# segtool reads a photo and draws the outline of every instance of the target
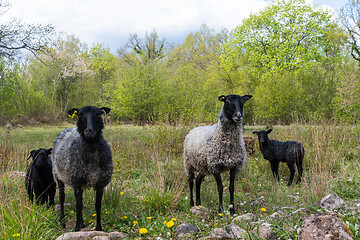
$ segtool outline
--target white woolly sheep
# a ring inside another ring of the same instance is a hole
[[[97,232],[102,230],[101,221],[101,202],[105,186],[110,182],[113,171],[112,155],[111,150],[109,145],[103,137],[102,130],[104,127],[101,115],[109,113],[110,109],[105,107],[101,108],[91,106],[87,106],[80,109],[72,109],[68,111],[70,116],[78,115],[77,128],[69,128],[62,131],[58,134],[54,141],[52,158],[54,179],[58,182],[61,212],[61,221],[64,228],[65,227],[64,218],[65,183],[73,187],[76,199],[76,222],[75,231],[79,231],[84,227],[82,213],[83,205],[82,201],[83,189],[91,187],[96,191],[95,207],[97,220],[96,228]]]
[[[195,172],[199,172],[196,178],[196,204],[201,206],[200,187],[201,183],[206,175],[213,175],[217,183],[217,188],[219,196],[219,212],[223,212],[223,187],[221,173],[230,169],[230,184],[229,188],[230,196],[230,213],[235,215],[234,202],[234,183],[236,175],[242,168],[245,162],[246,152],[242,136],[243,108],[244,103],[252,97],[251,95],[240,96],[238,95],[230,95],[226,96],[222,95],[218,99],[224,102],[219,115],[219,120],[217,124],[210,126],[203,126],[192,129],[186,137],[184,143],[184,152],[183,154],[185,171],[188,177],[190,193],[190,205],[194,207],[193,194],[193,181],[195,177]]]
[[[286,162],[290,170],[290,175],[289,180],[287,185],[290,186],[293,180],[295,172],[295,163],[298,170],[298,177],[296,183],[300,183],[302,178],[303,167],[304,149],[303,145],[297,141],[289,141],[281,142],[283,141],[272,140],[268,138],[268,134],[273,130],[270,129],[266,131],[263,130],[259,131],[255,131],[252,133],[258,135],[260,149],[262,154],[265,159],[269,161],[271,165],[271,169],[274,177],[279,181],[278,167],[280,162]]]

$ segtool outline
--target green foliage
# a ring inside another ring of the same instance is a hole
[[[249,89],[254,95],[254,106],[255,120],[260,121],[289,123],[299,120],[311,120],[311,114],[316,113],[323,119],[331,119],[336,89],[335,78],[336,80],[335,68],[337,64],[336,60],[341,52],[341,43],[343,35],[331,18],[331,14],[327,11],[322,9],[314,9],[303,0],[293,0],[289,1],[277,0],[258,13],[252,15],[236,28],[231,39],[222,46],[223,50],[221,57],[223,66],[229,73],[234,71],[240,76],[239,82],[245,89]],[[322,92],[326,92],[327,96],[320,94]]]

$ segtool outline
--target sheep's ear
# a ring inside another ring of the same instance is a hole
[[[272,129],[270,129],[268,130],[267,131],[268,134],[272,132]]]
[[[51,148],[47,150],[46,149],[46,154],[49,155],[52,153],[52,148]]]
[[[36,150],[32,150],[29,155],[27,159],[31,159],[29,158],[34,157]]]
[[[251,132],[256,135],[259,133],[256,131]]]
[[[251,97],[252,99],[252,95],[244,95],[243,97],[244,101],[248,101]]]
[[[100,109],[103,115],[104,114],[108,114],[111,110],[112,109],[105,107],[104,107],[100,108]]]
[[[222,95],[218,97],[218,100],[225,102],[226,98],[226,96],[224,95]]]
[[[75,118],[73,117],[77,116],[77,114],[79,110],[75,108],[74,108],[70,110],[69,109],[68,113],[71,118]]]

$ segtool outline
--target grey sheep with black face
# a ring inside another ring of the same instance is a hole
[[[200,187],[203,180],[206,175],[213,175],[217,183],[217,187],[219,196],[219,212],[223,212],[223,187],[221,173],[225,171],[230,171],[230,184],[229,188],[230,196],[230,213],[235,215],[234,200],[234,183],[237,172],[240,172],[245,162],[246,152],[242,135],[242,126],[244,114],[243,109],[243,104],[253,96],[249,95],[242,96],[238,95],[230,95],[226,96],[222,95],[218,99],[224,103],[220,112],[217,124],[210,126],[203,126],[192,129],[186,137],[184,141],[184,150],[183,154],[185,171],[188,177],[190,193],[190,205],[194,207],[193,192],[193,181],[195,177],[195,172],[199,172],[196,178],[196,204],[201,206]]]
[[[269,161],[271,165],[271,169],[274,177],[279,181],[278,167],[280,162],[285,162],[288,166],[290,171],[290,175],[287,186],[289,186],[292,184],[295,172],[295,165],[297,166],[298,172],[298,177],[296,183],[300,183],[302,178],[303,168],[303,160],[305,152],[302,144],[298,141],[290,140],[292,141],[281,141],[273,140],[269,139],[268,134],[273,130],[271,129],[267,130],[255,131],[252,133],[258,135],[260,149],[262,154],[265,159]]]
[[[101,108],[91,106],[87,106],[80,109],[72,109],[67,112],[71,116],[78,116],[76,128],[69,128],[62,131],[58,134],[54,141],[52,158],[54,179],[58,182],[61,212],[61,220],[63,227],[65,227],[64,218],[64,203],[65,197],[64,184],[71,186],[74,190],[76,201],[76,222],[75,231],[79,231],[84,227],[82,213],[83,205],[82,200],[83,190],[92,187],[96,192],[95,208],[97,216],[96,230],[102,231],[101,220],[101,202],[105,186],[111,181],[113,171],[112,154],[109,144],[103,137],[102,132],[104,125],[102,119],[102,115],[110,112],[110,109],[105,107]]]

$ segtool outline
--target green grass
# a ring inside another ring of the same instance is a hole
[[[104,130],[105,137],[110,143],[113,151],[114,171],[112,181],[105,191],[102,208],[103,227],[105,231],[119,231],[128,233],[131,239],[160,236],[165,239],[172,238],[175,227],[184,222],[195,224],[199,227],[200,233],[192,237],[207,236],[216,227],[224,228],[233,219],[226,210],[222,218],[217,215],[218,199],[214,177],[207,176],[202,185],[202,205],[214,211],[207,217],[191,215],[189,211],[188,188],[182,160],[182,141],[192,126],[171,126],[161,125],[153,126],[111,125]],[[359,194],[360,174],[358,170],[360,154],[358,147],[360,126],[335,126],[331,125],[315,126],[294,125],[290,126],[274,126],[270,137],[279,140],[295,139],[301,141],[305,148],[304,175],[303,184],[286,187],[289,174],[286,164],[280,164],[279,174],[281,179],[280,183],[274,182],[269,163],[263,159],[258,149],[252,156],[248,156],[246,164],[236,180],[235,202],[237,214],[254,213],[260,221],[272,224],[272,228],[280,239],[297,239],[297,231],[305,217],[320,211],[317,203],[326,195],[334,192],[344,199],[350,207],[356,207],[351,210],[339,213],[352,232],[356,239],[360,239],[359,230],[360,226],[358,200]],[[66,187],[66,203],[71,204],[66,208],[67,229],[61,229],[58,224],[58,212],[45,207],[33,205],[28,202],[23,177],[10,177],[10,171],[24,171],[31,160],[26,160],[30,151],[39,147],[50,148],[55,135],[64,128],[73,125],[66,125],[59,127],[48,126],[18,128],[8,131],[0,129],[0,209],[1,213],[0,226],[0,239],[54,239],[63,233],[73,229],[75,222],[75,199],[71,187]],[[89,231],[95,229],[94,191],[90,189],[84,193],[84,220]],[[228,184],[229,173],[223,173],[224,187],[224,206],[226,209],[229,203]],[[265,129],[265,126],[245,126],[244,135],[251,136],[253,130]],[[250,232],[257,226],[242,221],[239,226]],[[280,213],[280,219],[273,219],[269,216],[275,212]],[[172,218],[175,224],[171,228],[166,225]],[[146,228],[148,232],[142,235],[139,228]],[[255,202],[260,198],[265,200]]]

